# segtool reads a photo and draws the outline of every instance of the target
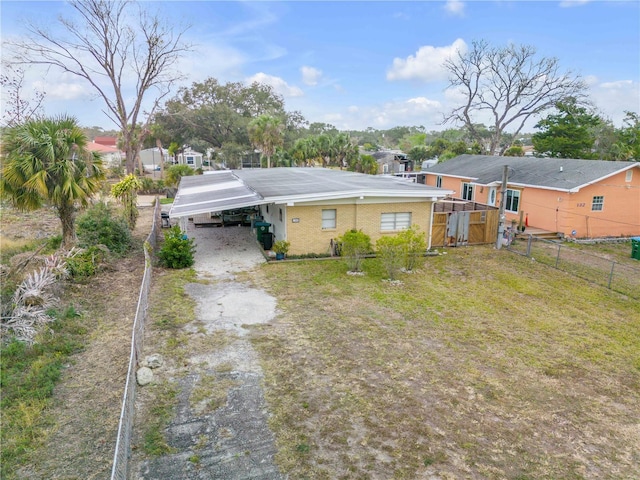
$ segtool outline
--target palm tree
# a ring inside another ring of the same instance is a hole
[[[250,122],[248,126],[248,131],[251,142],[258,148],[261,149],[262,153],[267,157],[267,168],[270,168],[270,158],[275,153],[276,147],[283,145],[283,133],[284,125],[279,118],[268,115],[261,115]]]
[[[34,210],[46,205],[54,206],[62,225],[63,247],[69,248],[76,242],[75,219],[78,206],[87,206],[90,197],[100,189],[104,174],[100,159],[86,149],[87,139],[74,117],[61,116],[60,117],[37,119],[9,128],[3,132],[2,152],[3,156],[2,176],[0,180],[0,195],[11,201],[14,206],[23,211]]]

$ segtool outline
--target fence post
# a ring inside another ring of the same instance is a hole
[[[556,260],[555,268],[558,268],[560,255],[561,246],[562,245],[558,244],[558,250]]]
[[[531,256],[531,248],[533,236],[530,233],[528,236],[527,248],[526,252],[526,256],[529,257]]]
[[[611,289],[611,285],[614,271],[614,269],[616,262],[612,260],[612,264],[610,272],[608,284],[608,288]]]

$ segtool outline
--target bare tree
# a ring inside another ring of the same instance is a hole
[[[24,70],[5,63],[3,66],[3,72],[0,76],[0,85],[4,91],[5,98],[2,115],[2,125],[11,127],[25,122],[33,118],[37,118],[42,112],[42,105],[45,95],[45,91],[34,90],[30,96],[24,93]]]
[[[514,129],[513,139],[519,134],[527,120],[554,106],[558,102],[570,97],[583,100],[585,96],[586,85],[582,79],[568,71],[564,73],[560,72],[558,59],[545,57],[537,58],[535,47],[526,45],[518,46],[513,44],[500,48],[490,47],[486,41],[474,41],[469,52],[457,52],[457,56],[448,60],[443,64],[449,73],[449,86],[463,90],[466,97],[465,103],[445,116],[444,122],[460,122],[468,130],[472,139],[482,143],[481,133],[477,130],[478,120],[473,117],[486,111],[493,120],[489,151],[494,155],[499,147],[501,152],[509,145],[501,146],[502,133],[508,128]]]
[[[126,0],[74,0],[69,3],[76,11],[77,19],[59,18],[58,21],[64,30],[64,34],[53,34],[47,29],[30,24],[28,28],[30,35],[27,40],[11,44],[18,48],[19,63],[51,66],[85,79],[107,106],[104,112],[121,130],[122,148],[126,155],[126,168],[128,173],[133,173],[143,136],[148,132],[147,123],[163,98],[168,94],[173,83],[182,78],[172,69],[180,56],[191,49],[191,45],[184,43],[183,38],[186,28],[176,32],[158,17],[140,8],[133,11],[133,2]],[[154,89],[156,93],[149,112],[142,112],[144,99]],[[134,93],[130,95],[128,81],[135,79]],[[143,113],[148,114],[145,123],[140,129]]]

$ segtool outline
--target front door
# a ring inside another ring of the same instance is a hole
[[[487,201],[488,205],[493,206],[495,206],[496,201],[497,191],[496,187],[491,187],[488,193],[488,197]]]

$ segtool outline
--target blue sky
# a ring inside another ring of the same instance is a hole
[[[450,1],[374,2],[321,2],[299,1],[269,2],[229,2],[203,1],[143,2],[146,8],[159,11],[177,25],[191,25],[186,35],[196,48],[174,67],[187,76],[182,86],[214,76],[221,82],[235,81],[268,83],[284,97],[287,110],[300,110],[309,121],[330,123],[341,129],[389,128],[400,125],[422,125],[429,130],[442,130],[442,114],[459,104],[459,95],[450,89],[440,63],[458,49],[465,49],[475,40],[485,39],[495,46],[504,46],[510,42],[536,46],[539,55],[558,57],[562,70],[570,70],[582,76],[590,86],[590,97],[602,115],[620,126],[625,110],[640,112],[640,1],[467,1]],[[47,92],[45,110],[47,114],[69,113],[76,116],[83,125],[113,128],[89,86],[78,79],[52,71],[46,72],[31,68],[27,76],[27,87],[41,87]],[[0,9],[3,40],[25,34],[25,21],[56,27],[54,19],[73,10],[62,2],[1,1]]]

